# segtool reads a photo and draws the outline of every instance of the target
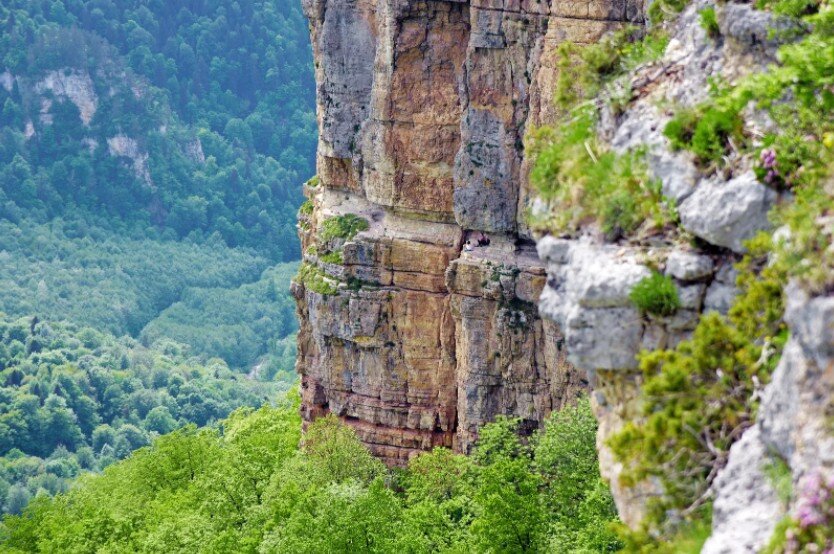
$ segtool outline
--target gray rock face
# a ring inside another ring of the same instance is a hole
[[[326,155],[347,158],[352,157],[358,144],[358,129],[368,116],[373,82],[373,63],[376,47],[371,30],[366,19],[353,3],[347,0],[330,0],[324,10],[324,2],[313,2],[306,0],[304,6],[309,18],[314,18],[316,11],[321,10],[322,23],[320,29],[314,35],[320,57],[316,73],[319,91],[320,121],[321,147]]]
[[[706,296],[704,302],[704,312],[714,311],[724,315],[728,313],[738,293],[738,289],[734,285],[718,282],[714,282],[707,290]]]
[[[766,444],[761,440],[760,429],[754,426],[730,449],[730,461],[717,478],[713,486],[717,496],[713,506],[713,532],[702,550],[702,554],[730,554],[755,553],[767,544],[776,524],[785,512],[785,508],[769,481],[765,471],[768,464],[772,463]]]
[[[681,308],[690,310],[699,311],[704,300],[704,295],[706,288],[705,284],[698,283],[688,286],[678,286],[678,292],[681,305]]]
[[[85,71],[72,70],[68,71],[64,70],[58,71],[54,70],[46,73],[42,80],[37,83],[34,88],[36,92],[40,94],[47,90],[56,96],[64,96],[74,103],[79,110],[81,119],[85,125],[89,125],[97,110],[98,102],[94,84],[89,74]]]
[[[463,126],[462,141],[465,146],[459,150],[455,160],[455,180],[457,184],[453,195],[455,219],[462,228],[490,231],[509,231],[514,230],[518,190],[512,183],[511,164],[521,162],[509,159],[509,152],[515,139],[504,127],[503,123],[490,112],[476,109],[469,109]]]
[[[667,142],[662,132],[668,119],[654,104],[634,106],[619,124],[612,138],[612,147],[620,153],[636,147],[646,147],[646,158],[647,166],[655,177],[661,181],[663,195],[679,203],[692,193],[698,180],[698,172],[695,166],[692,155],[686,152],[673,152],[666,146]]]
[[[672,346],[687,338],[697,323],[699,311],[704,303],[714,307],[720,302],[728,307],[735,295],[734,285],[724,282],[734,280],[734,273],[722,269],[712,283],[691,281],[710,278],[714,265],[710,257],[673,250],[667,261],[667,272],[679,280],[676,284],[682,308],[671,316],[645,318],[632,304],[629,295],[639,281],[651,275],[651,270],[639,260],[641,249],[593,243],[589,240],[565,240],[547,236],[538,242],[538,254],[546,264],[549,278],[540,300],[540,314],[558,323],[564,333],[569,361],[577,367],[588,371],[605,370],[632,370],[637,368],[636,354],[643,348],[659,348]],[[709,290],[713,290],[713,299],[709,295]]]
[[[703,309],[704,312],[715,311],[721,314],[727,314],[739,292],[736,282],[738,277],[738,273],[730,263],[726,263],[717,270],[714,281],[707,288]]]
[[[635,356],[640,348],[643,329],[639,312],[630,304],[629,293],[638,282],[651,274],[650,270],[627,255],[618,257],[618,248],[546,237],[538,243],[539,256],[548,264],[549,280],[540,300],[540,312],[558,323],[564,332],[570,362],[580,368],[589,370],[606,369],[625,369],[637,367]]]
[[[736,252],[745,252],[743,242],[757,233],[770,227],[767,215],[777,198],[777,194],[772,190],[759,183],[752,172],[747,172],[727,182],[702,181],[691,195],[680,205],[679,210],[682,226],[688,231],[712,244],[728,248]]]
[[[786,318],[792,334],[770,384],[764,393],[759,419],[765,440],[789,462],[796,480],[818,468],[834,469],[834,433],[830,432],[829,414],[834,404],[834,296],[811,297],[794,284],[786,290],[788,301]]]
[[[675,250],[668,257],[666,263],[666,274],[683,281],[692,281],[701,279],[709,276],[713,273],[714,265],[712,259],[707,256],[697,254],[690,252]]]
[[[720,31],[722,35],[747,48],[761,48],[775,54],[775,49],[794,33],[801,31],[802,27],[798,21],[788,17],[775,15],[771,12],[757,9],[751,4],[729,2],[718,4],[716,11]]]

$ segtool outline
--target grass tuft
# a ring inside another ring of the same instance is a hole
[[[650,276],[643,279],[632,289],[629,298],[642,313],[660,316],[672,316],[680,307],[680,301],[676,285],[670,277],[655,272]]]

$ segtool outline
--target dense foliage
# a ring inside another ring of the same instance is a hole
[[[294,230],[294,213],[301,201],[299,184],[313,172],[314,134],[312,63],[305,24],[298,2],[242,0],[231,4],[219,1],[186,3],[132,1],[16,0],[0,5],[0,70],[10,77],[0,89],[0,215],[15,221],[25,216],[44,222],[59,215],[73,224],[88,223],[142,237],[164,235],[202,239],[216,231],[229,246],[247,245],[278,261],[297,259],[298,245]],[[51,80],[70,83],[71,94],[46,84]]]
[[[118,335],[137,334],[166,307],[172,304],[190,287],[231,288],[242,282],[254,281],[268,265],[268,261],[251,251],[229,248],[220,241],[201,244],[168,240],[133,239],[98,228],[79,229],[59,219],[42,225],[26,220],[15,223],[0,219],[0,291],[0,310],[13,315],[39,314],[50,319],[65,319]]]
[[[416,457],[406,471],[391,472],[369,455],[351,430],[332,417],[320,419],[309,428],[299,449],[300,423],[295,406],[236,411],[218,430],[188,427],[159,439],[124,462],[109,467],[102,476],[84,478],[75,489],[53,500],[37,499],[22,517],[6,519],[4,547],[11,552],[85,551],[246,552],[608,552],[620,547],[610,527],[616,515],[610,494],[599,478],[595,447],[595,421],[586,400],[550,417],[545,430],[525,445],[515,433],[516,421],[503,419],[484,428],[475,454],[470,458],[441,449]]]
[[[254,381],[235,373],[222,360],[191,357],[188,347],[169,340],[161,341],[152,348],[146,348],[130,338],[117,339],[88,327],[40,321],[36,318],[13,319],[3,316],[0,320],[0,456],[0,509],[17,513],[31,496],[44,493],[53,494],[67,490],[70,481],[84,471],[95,471],[125,457],[135,449],[149,444],[154,436],[167,433],[186,424],[206,425],[223,418],[241,405],[258,406],[274,398],[282,386]],[[295,377],[285,374],[283,389],[287,389]]]
[[[34,494],[62,492],[80,471],[97,471],[162,434],[186,424],[207,425],[241,406],[258,407],[293,381],[295,308],[287,290],[296,264],[274,264],[299,258],[294,214],[301,201],[301,182],[313,172],[315,137],[313,73],[307,26],[298,2],[279,0],[165,2],[158,0],[13,0],[0,4],[0,263],[0,338],[0,506],[18,512]]]
[[[168,338],[188,345],[205,357],[220,357],[233,368],[250,368],[264,353],[273,355],[270,366],[291,367],[294,351],[287,348],[287,340],[296,330],[294,303],[287,292],[296,264],[285,264],[266,269],[269,262],[252,251],[239,248],[231,249],[218,240],[197,244],[191,241],[131,239],[97,228],[87,228],[84,233],[60,220],[41,225],[25,220],[15,224],[0,219],[0,311],[17,316],[36,314],[52,321],[66,320],[119,336],[127,334],[140,337],[146,347],[158,340]]]
[[[273,375],[279,368],[291,370],[295,359],[294,333],[297,327],[294,302],[286,292],[297,267],[294,262],[267,269],[258,281],[242,285],[238,288],[188,288],[178,301],[167,308],[141,331],[140,340],[149,345],[166,338],[189,345],[193,351],[207,357],[220,357],[235,369],[256,366],[252,369]],[[268,359],[255,362],[266,353],[272,356]]]

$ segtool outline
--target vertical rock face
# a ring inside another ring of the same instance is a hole
[[[303,415],[308,420],[333,412],[352,425],[374,452],[391,463],[402,464],[414,453],[440,445],[468,451],[480,426],[501,414],[520,417],[531,431],[552,410],[573,399],[586,384],[565,360],[562,336],[557,324],[539,318],[536,304],[547,279],[523,220],[529,198],[522,138],[527,127],[552,118],[549,89],[554,81],[557,46],[564,41],[591,42],[627,21],[641,19],[641,4],[626,0],[574,2],[504,1],[305,0],[315,53],[320,136],[317,186],[305,187],[312,204],[300,225],[306,267],[316,279],[301,279],[293,286],[301,322],[298,369],[302,376]],[[333,240],[321,230],[349,213],[366,220],[368,229]]]

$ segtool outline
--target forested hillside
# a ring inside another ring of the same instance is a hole
[[[259,382],[231,371],[226,363],[216,357],[206,361],[193,355],[188,346],[168,340],[158,342],[154,348],[146,348],[130,338],[118,339],[90,328],[66,324],[42,322],[35,318],[10,319],[2,317],[0,325],[0,449],[5,455],[0,461],[0,506],[12,514],[21,510],[30,497],[46,492],[52,494],[67,490],[71,480],[85,470],[97,470],[125,457],[135,449],[149,444],[155,435],[167,433],[185,424],[206,425],[223,418],[240,406],[259,407],[294,382],[294,375],[282,374],[282,383]]]
[[[161,552],[426,552],[609,552],[621,547],[611,525],[617,520],[612,499],[598,472],[594,442],[596,424],[586,399],[577,406],[552,415],[544,432],[534,436],[528,445],[520,441],[515,431],[518,421],[504,419],[486,427],[474,455],[469,457],[439,449],[414,459],[406,471],[392,472],[371,456],[352,431],[333,417],[320,419],[309,428],[299,449],[301,428],[297,405],[237,412],[222,424],[221,431],[187,428],[161,438],[123,462],[108,468],[102,476],[84,478],[75,489],[54,500],[38,499],[23,517],[7,519],[0,536],[9,552],[87,552],[106,551]]]
[[[0,4],[0,399],[0,511],[18,512],[32,496],[61,492],[83,471],[97,471],[162,434],[187,424],[210,426],[240,406],[258,407],[272,401],[294,381],[296,319],[288,288],[300,252],[294,224],[302,183],[314,173],[315,127],[313,71],[307,27],[298,3],[290,0],[173,2],[134,0],[11,0]]]
[[[312,72],[306,25],[297,4],[291,1],[197,2],[184,6],[178,3],[99,0],[91,2],[14,0],[0,6],[4,31],[0,40],[2,135],[0,154],[0,214],[13,220],[31,216],[42,222],[58,215],[80,226],[95,224],[116,231],[149,236],[204,237],[217,231],[230,246],[248,245],[279,261],[298,257],[293,215],[301,201],[299,183],[312,174],[315,139]]]

